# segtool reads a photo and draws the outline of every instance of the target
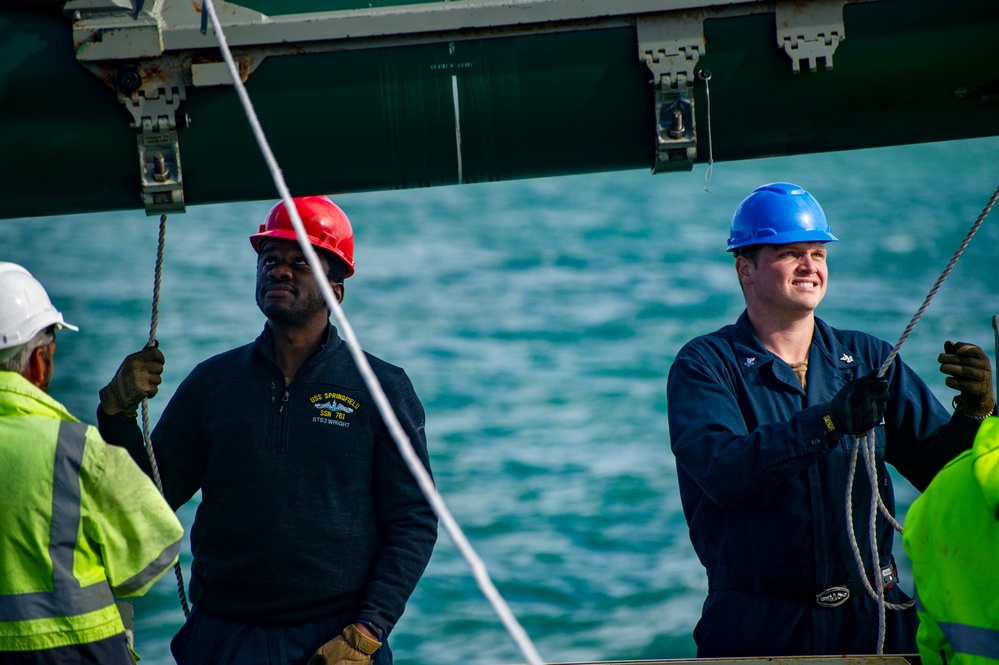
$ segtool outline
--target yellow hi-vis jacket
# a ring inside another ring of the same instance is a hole
[[[0,371],[0,651],[35,651],[102,640],[125,632],[114,598],[141,595],[177,561],[183,529],[159,491],[123,449],[104,443],[96,428],[80,423],[60,404],[15,372]]]
[[[999,417],[990,417],[983,422],[971,449],[958,456],[942,469],[909,510],[904,525],[903,544],[912,563],[919,621],[917,641],[923,665],[995,665],[999,664],[999,525]]]

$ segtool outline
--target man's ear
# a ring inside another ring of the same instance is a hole
[[[30,353],[25,371],[25,377],[38,388],[46,389],[52,374],[52,358],[51,347],[55,343],[51,343],[36,348]]]
[[[344,299],[345,295],[345,291],[343,283],[339,282],[340,283],[331,283],[332,290],[337,298],[338,303],[342,303]]]
[[[743,256],[736,257],[735,268],[741,284],[747,284],[752,282],[752,278],[751,269],[753,266],[752,262]]]

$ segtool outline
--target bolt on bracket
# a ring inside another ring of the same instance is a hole
[[[119,98],[134,117],[132,127],[136,129],[141,183],[141,196],[147,215],[153,215],[169,212],[184,212],[185,208],[181,164],[177,128],[177,107],[185,98],[184,82],[175,81],[162,87],[144,88],[129,94],[119,91]]]
[[[185,206],[178,134],[178,108],[186,96],[184,63],[180,58],[163,54],[160,22],[156,16],[163,0],[154,0],[152,10],[141,10],[142,0],[70,0],[62,10],[71,19],[74,29],[91,21],[103,21],[101,28],[96,30],[93,43],[74,43],[78,61],[117,93],[118,98],[132,116],[131,128],[135,128],[140,169],[141,199],[147,215],[185,211]],[[110,38],[115,35],[127,35],[129,48],[105,60],[93,60],[86,57],[92,44],[101,44],[104,36],[113,44],[120,43]]]
[[[694,109],[693,86],[698,59],[704,52],[703,15],[696,11],[638,16],[636,22],[640,59],[644,60],[653,74],[656,133],[656,151],[652,172],[691,170],[697,155],[697,141]]]

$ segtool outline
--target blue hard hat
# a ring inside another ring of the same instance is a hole
[[[736,209],[732,220],[727,251],[732,251],[742,247],[760,244],[786,244],[798,242],[835,242],[839,240],[832,234],[824,213],[818,202],[804,188],[788,183],[772,183],[756,188]]]

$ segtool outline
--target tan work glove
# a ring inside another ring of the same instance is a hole
[[[111,382],[100,391],[101,408],[109,415],[124,412],[134,418],[136,414],[136,408],[143,398],[150,398],[156,395],[164,367],[165,358],[156,345],[144,347],[141,351],[129,355],[123,360]]]
[[[370,665],[371,661],[370,656],[383,644],[375,639],[364,635],[355,624],[351,624],[346,627],[341,635],[323,645],[317,651],[306,665]]]
[[[980,420],[994,412],[995,403],[992,385],[992,373],[989,358],[981,348],[972,344],[961,342],[954,343],[947,341],[944,345],[945,353],[939,355],[940,371],[948,375],[946,386],[961,391],[954,399],[954,404],[966,416]]]

